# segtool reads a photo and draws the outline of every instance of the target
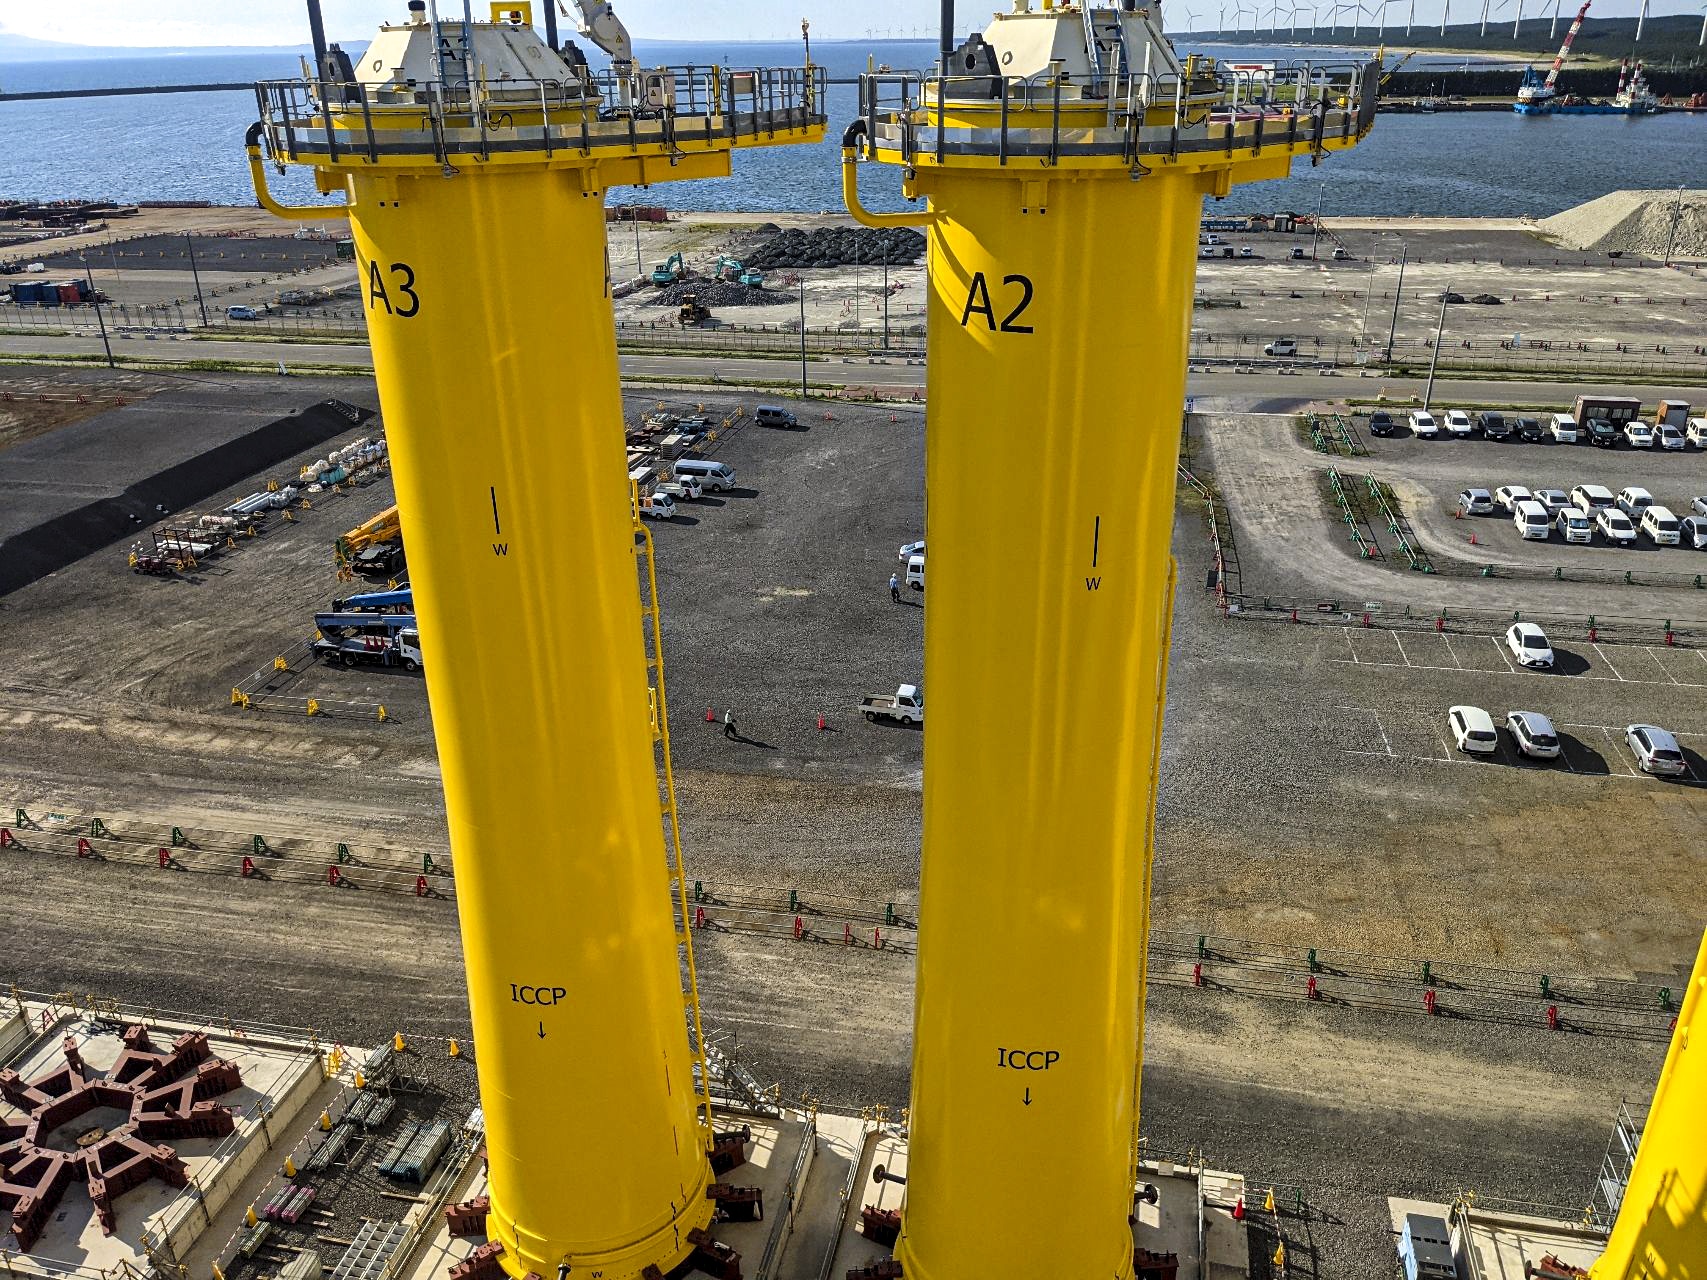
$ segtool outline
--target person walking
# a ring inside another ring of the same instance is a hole
[[[892,572],[889,581],[889,586],[892,602],[897,604],[901,602],[900,585],[898,574]]]
[[[733,717],[732,709],[726,709],[723,721],[723,731],[726,739],[733,739],[738,736]]]

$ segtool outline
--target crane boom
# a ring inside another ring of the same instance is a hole
[[[631,69],[634,61],[634,51],[631,37],[625,26],[617,16],[612,5],[604,0],[574,0],[580,13],[579,32],[609,54],[619,75]]]
[[[1585,0],[1573,21],[1555,58],[1545,81],[1545,89],[1550,92],[1555,88],[1558,75],[1569,53],[1575,38],[1582,26],[1590,6],[1591,0]]]

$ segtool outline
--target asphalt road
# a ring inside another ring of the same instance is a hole
[[[1391,399],[1422,394],[1423,379],[1366,377],[1353,374],[1263,372],[1193,374],[1187,387],[1192,395],[1226,399],[1225,408],[1276,408],[1301,401],[1383,393]],[[115,355],[178,362],[221,360],[348,366],[354,368],[372,367],[367,344],[290,343],[114,337]],[[623,355],[619,361],[624,376],[712,381],[717,379],[793,383],[800,373],[797,360],[695,355]],[[1434,398],[1440,402],[1567,403],[1581,391],[1580,383],[1441,379],[1436,380]],[[877,364],[832,358],[808,363],[810,385],[924,387],[926,370],[922,364]],[[2,336],[0,356],[98,355],[103,351],[100,337]],[[1707,388],[1678,385],[1596,385],[1601,394],[1635,396],[1647,403],[1670,397],[1695,403],[1707,397]]]

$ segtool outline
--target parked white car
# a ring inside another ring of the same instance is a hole
[[[1546,508],[1550,516],[1556,516],[1558,512],[1569,504],[1569,496],[1567,492],[1561,489],[1553,488],[1538,488],[1532,492],[1531,498]]]
[[[1604,539],[1612,545],[1623,547],[1633,545],[1636,540],[1636,531],[1634,526],[1625,514],[1615,508],[1603,508],[1596,514],[1596,528]]]
[[[1512,516],[1513,524],[1524,540],[1546,540],[1550,537],[1552,522],[1545,507],[1533,500],[1525,499],[1517,502]]]
[[[1632,448],[1652,448],[1654,443],[1654,432],[1652,427],[1645,423],[1638,421],[1631,421],[1625,424],[1623,431],[1626,441]]]
[[[1530,711],[1511,711],[1506,718],[1506,725],[1520,754],[1539,759],[1557,759],[1561,753],[1560,739],[1550,719],[1541,713]]]
[[[1574,418],[1567,414],[1555,413],[1548,418],[1547,429],[1557,443],[1575,443],[1578,438],[1578,426]]]
[[[1283,357],[1296,356],[1298,352],[1298,345],[1296,339],[1277,339],[1265,345],[1263,349],[1265,355],[1273,357]],[[1244,256],[1249,256],[1248,249]]]
[[[1591,544],[1593,539],[1593,525],[1589,517],[1574,507],[1567,507],[1559,511],[1555,521],[1556,528],[1567,543],[1580,544]]]
[[[1694,514],[1707,516],[1707,496],[1696,496],[1691,499],[1690,508]]]
[[[1686,444],[1686,439],[1682,431],[1673,424],[1662,424],[1655,428],[1655,438],[1659,447],[1666,450],[1682,450]]]
[[[1707,448],[1707,417],[1689,418],[1685,431],[1686,438],[1689,443],[1698,447]]]
[[[1509,627],[1505,635],[1506,645],[1521,666],[1549,670],[1554,664],[1554,654],[1549,641],[1542,628],[1533,623],[1518,622]]]
[[[1613,493],[1602,485],[1582,484],[1574,487],[1570,496],[1571,503],[1592,519],[1601,509],[1615,506],[1615,499]]]
[[[1681,776],[1687,772],[1687,764],[1677,740],[1670,732],[1657,726],[1645,724],[1633,724],[1626,728],[1626,741],[1643,771],[1654,775]]]
[[[1445,416],[1445,426],[1448,433],[1455,438],[1469,438],[1473,433],[1473,423],[1467,412],[1460,410],[1449,410]]]
[[[898,554],[898,560],[903,564],[916,555],[921,557],[925,554],[925,542],[923,539],[901,545]]]
[[[1440,431],[1438,420],[1434,418],[1432,414],[1422,410],[1411,410],[1408,416],[1408,423],[1414,435],[1424,438],[1436,438]]]
[[[1640,519],[1643,513],[1654,501],[1652,494],[1647,490],[1639,486],[1628,486],[1619,492],[1615,505],[1634,521]]]
[[[1494,512],[1494,499],[1492,494],[1484,488],[1467,488],[1458,493],[1456,508],[1458,512],[1464,515],[1486,515]]]
[[[1680,545],[1694,549],[1707,549],[1707,517],[1697,516],[1687,516],[1680,521]]]
[[[925,591],[925,557],[921,553],[908,557],[904,572],[904,583],[910,588],[921,592]]]
[[[1679,519],[1666,507],[1654,503],[1644,510],[1638,531],[1657,546],[1675,546],[1679,544],[1681,531]]]
[[[1506,485],[1498,488],[1494,493],[1495,502],[1508,514],[1514,513],[1518,502],[1530,500],[1532,495],[1529,489],[1520,485]]]
[[[1497,731],[1489,713],[1478,707],[1458,704],[1449,709],[1448,721],[1458,749],[1463,752],[1490,754],[1497,751],[1498,743]]]

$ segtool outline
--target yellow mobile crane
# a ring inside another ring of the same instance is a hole
[[[267,189],[266,161],[312,167],[319,190],[345,196],[408,550],[421,630],[436,638],[427,683],[439,748],[486,1129],[492,1238],[500,1250],[480,1264],[507,1275],[638,1280],[686,1262],[710,1221],[710,1108],[687,931],[672,917],[624,443],[602,206],[607,187],[729,175],[734,148],[812,142],[823,137],[824,74],[812,68],[637,67],[627,35],[607,3],[584,2],[582,31],[611,55],[610,69],[595,72],[571,41],[558,46],[550,4],[542,41],[527,0],[491,4],[489,21],[440,20],[417,0],[355,60],[325,42],[317,0],[308,0],[315,75],[258,87],[263,115],[246,140],[258,201],[281,218],[324,219],[328,208],[282,206]],[[467,625],[470,618],[505,620],[501,628]]]

